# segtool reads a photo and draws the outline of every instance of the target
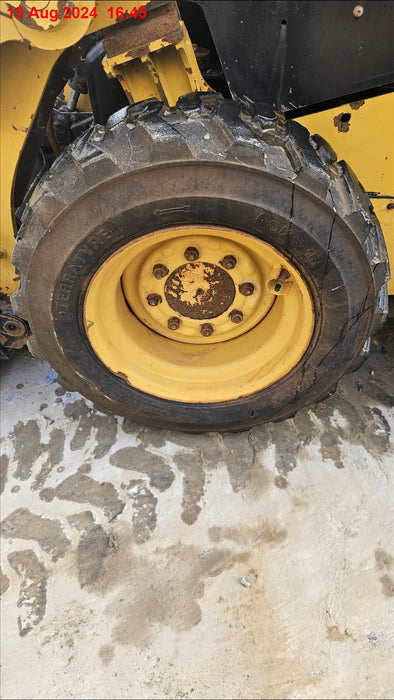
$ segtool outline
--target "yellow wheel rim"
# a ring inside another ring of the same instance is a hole
[[[290,372],[299,362],[308,348],[314,327],[313,305],[306,283],[296,269],[270,245],[242,232],[217,227],[189,226],[158,231],[128,243],[105,261],[91,280],[84,301],[84,325],[92,348],[103,364],[114,374],[121,377],[133,387],[146,393],[169,400],[191,403],[228,401],[253,394],[273,384]]]

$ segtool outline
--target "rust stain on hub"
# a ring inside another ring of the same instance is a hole
[[[229,274],[219,267],[209,263],[198,262],[194,263],[188,263],[177,268],[169,277],[165,286],[165,295],[168,303],[173,310],[186,317],[202,320],[214,318],[225,312],[232,305],[235,295],[235,285]]]

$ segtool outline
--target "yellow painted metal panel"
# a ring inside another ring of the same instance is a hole
[[[12,206],[12,193],[15,171],[21,150],[50,72],[61,51],[46,51],[30,46],[26,43],[13,41],[0,45],[1,95],[0,113],[1,117],[0,152],[1,170],[1,227],[0,244],[1,248],[0,281],[0,288],[3,293],[10,294],[19,287],[19,279],[11,262],[11,255],[14,245],[14,222]]]
[[[371,200],[382,227],[389,254],[392,277],[389,283],[389,293],[394,295],[394,209],[390,205],[394,205],[394,140],[393,136],[394,118],[394,92],[367,100],[352,103],[330,110],[298,119],[312,134],[318,133],[334,148],[339,159],[345,160],[354,171],[367,192],[373,193]]]

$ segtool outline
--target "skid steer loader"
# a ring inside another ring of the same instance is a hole
[[[51,363],[64,387],[81,392],[100,408],[148,424],[190,431],[235,430],[291,416],[301,407],[330,395],[342,375],[356,368],[368,354],[371,335],[382,326],[386,314],[390,255],[394,257],[393,222],[393,87],[392,34],[394,7],[392,2],[215,0],[91,2],[7,0],[1,3],[1,273],[1,340],[3,357],[27,344],[32,354]]]

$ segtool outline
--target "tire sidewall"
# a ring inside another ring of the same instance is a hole
[[[101,408],[147,422],[188,430],[199,429],[233,429],[284,417],[328,391],[342,374],[349,359],[359,352],[368,334],[373,304],[364,292],[371,287],[370,270],[362,250],[349,229],[325,204],[300,187],[243,164],[187,162],[153,166],[131,173],[126,173],[88,191],[56,218],[34,253],[29,271],[28,298],[36,300],[29,310],[32,328],[55,369]],[[91,278],[107,258],[123,246],[139,237],[157,230],[192,224],[226,227],[248,233],[273,246],[297,268],[307,283],[313,300],[316,322],[312,340],[307,352],[298,365],[280,381],[250,397],[214,404],[186,404],[153,397],[133,388],[106,368],[95,355],[85,334],[82,318],[84,298]],[[332,353],[335,348],[335,361],[333,366]]]

